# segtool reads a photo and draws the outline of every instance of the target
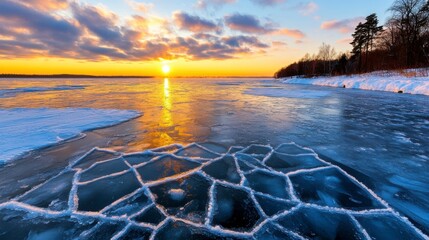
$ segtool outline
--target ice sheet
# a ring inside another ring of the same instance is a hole
[[[281,88],[253,88],[246,90],[244,93],[252,95],[261,96],[276,97],[297,98],[307,98],[311,99],[316,98],[320,98],[328,96],[331,93],[328,91],[323,91],[307,90],[303,90],[289,91],[285,89]]]
[[[428,239],[422,232],[388,205],[380,197],[339,167],[323,160],[312,150],[292,143],[292,146],[276,148],[285,156],[292,158],[294,163],[303,162],[295,165],[293,171],[279,171],[265,164],[271,155],[279,154],[272,146],[251,145],[236,153],[225,153],[202,161],[194,156],[180,157],[170,153],[149,150],[138,153],[124,154],[106,150],[95,149],[73,163],[56,176],[16,198],[0,205],[0,238],[28,239],[56,239],[62,236],[78,239],[133,239],[139,237],[143,239],[326,239],[399,239],[403,238]],[[196,142],[183,149],[205,149]],[[322,164],[308,164],[309,160],[303,157],[312,156],[311,162],[316,161]],[[126,162],[130,155],[133,160],[134,165]]]

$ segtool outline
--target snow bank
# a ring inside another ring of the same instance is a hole
[[[389,74],[380,74],[380,72],[376,72],[372,73],[349,76],[326,77],[308,78],[284,78],[282,83],[295,84],[300,84],[315,85],[335,87],[342,87],[358,89],[397,92],[401,91],[404,93],[429,95],[429,77],[406,77],[392,72]]]
[[[78,136],[82,132],[88,130],[110,126],[126,121],[139,116],[138,111],[93,109],[86,108],[78,109],[73,108],[59,109],[28,109],[21,108],[17,109],[0,109],[0,163],[12,160],[24,153],[36,149]]]

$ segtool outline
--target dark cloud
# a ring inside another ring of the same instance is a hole
[[[13,56],[27,56],[32,53],[36,54],[40,54],[42,49],[47,56],[54,53],[61,53],[65,54],[70,50],[74,48],[77,40],[81,33],[81,31],[77,25],[70,21],[65,19],[53,16],[41,11],[13,1],[0,1],[0,23],[2,26],[2,30],[14,43],[13,47],[10,43],[2,42],[8,46],[3,45],[3,54],[7,51],[11,52]]]
[[[254,46],[252,47],[262,48],[266,48],[270,46],[259,41],[256,37],[252,36],[231,36],[229,37],[225,37],[221,39],[228,45],[232,47],[242,47],[243,45]]]
[[[202,18],[198,16],[192,15],[182,12],[176,12],[173,14],[173,18],[174,22],[180,29],[195,32],[207,32],[214,31],[218,32],[220,31],[220,27],[214,22],[207,19]]]
[[[116,59],[127,59],[128,57],[129,56],[124,53],[120,52],[118,49],[110,47],[103,47],[90,44],[85,44],[80,47],[83,51],[87,51],[87,54],[91,56],[92,55],[103,56],[108,57],[112,57]]]
[[[305,38],[305,34],[301,31],[297,29],[279,28],[274,28],[272,23],[262,24],[260,20],[256,17],[251,15],[245,15],[237,13],[236,14],[230,15],[225,17],[225,23],[230,29],[246,33],[260,34],[264,34],[279,35],[291,37],[297,40],[301,40],[301,39]]]
[[[117,26],[118,17],[114,14],[97,7],[88,5],[80,5],[76,3],[72,3],[71,7],[74,16],[81,26],[83,26],[100,38],[104,43],[108,43],[122,49],[128,49],[132,48],[132,43],[126,35],[126,29],[122,29]]]
[[[263,26],[260,21],[260,20],[255,17],[251,15],[242,14],[236,13],[236,14],[225,16],[225,23],[230,29],[247,33],[259,33],[261,34],[270,32],[273,30],[267,26]]]
[[[242,54],[251,54],[261,49],[269,47],[269,46],[259,41],[256,37],[248,36],[234,36],[220,37],[215,35],[205,34],[195,34],[194,36],[185,38],[181,37],[177,38],[175,43],[172,45],[173,49],[184,49],[187,56],[192,59],[227,59],[234,58]]]

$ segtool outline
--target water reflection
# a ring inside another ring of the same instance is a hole
[[[167,78],[164,79],[163,92],[163,97],[162,101],[163,105],[162,118],[161,122],[162,127],[168,127],[173,126],[172,113],[171,115],[172,107],[172,101],[170,96],[170,92],[169,79]]]
[[[162,113],[160,122],[160,126],[163,128],[168,128],[173,126],[174,125],[172,117],[172,100],[170,94],[170,83],[168,78],[164,78],[163,90],[162,101],[162,108],[163,106]],[[160,134],[160,144],[162,145],[166,145],[170,144],[174,142],[172,138],[168,133],[167,131],[161,131]]]

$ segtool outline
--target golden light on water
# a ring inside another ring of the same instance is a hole
[[[168,78],[164,78],[164,100],[167,99],[169,99],[170,92],[169,87],[169,80]]]
[[[171,112],[172,108],[172,103],[170,95],[170,87],[169,80],[168,78],[164,78],[164,82],[163,89],[164,87],[163,102],[162,118],[159,124],[163,127],[170,127],[174,125]],[[165,144],[170,144],[174,142],[172,138],[166,133],[161,133],[160,138],[161,142]]]
[[[164,82],[164,86],[163,105],[163,110],[162,125],[166,126],[168,127],[173,125],[172,119],[171,117],[172,103],[170,95],[169,79],[165,77]]]

